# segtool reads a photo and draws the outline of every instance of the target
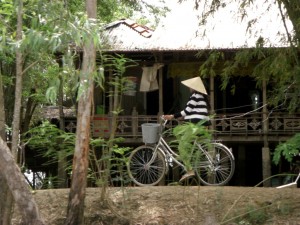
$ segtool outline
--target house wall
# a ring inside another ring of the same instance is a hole
[[[248,77],[238,77],[231,80],[227,86],[226,90],[221,90],[220,88],[222,81],[220,77],[216,77],[215,80],[215,109],[214,109],[216,113],[243,113],[252,111],[263,105],[262,98],[262,91],[256,88],[256,82],[252,78]],[[254,97],[257,97],[257,101],[255,101]],[[260,112],[260,110],[256,112]]]
[[[279,141],[283,141],[290,137],[296,132],[300,132],[300,126],[291,127],[287,124],[297,124],[292,122],[297,120],[297,116],[290,118],[284,118],[283,115],[278,115],[274,113],[268,115],[269,126],[266,134],[263,128],[262,108],[258,108],[263,105],[262,100],[262,91],[256,87],[256,82],[246,75],[251,70],[247,69],[242,71],[242,75],[233,76],[225,90],[220,89],[222,81],[218,76],[214,77],[214,110],[217,115],[216,117],[215,138],[220,140],[226,145],[231,148],[236,159],[236,172],[230,184],[235,185],[253,186],[262,180],[263,175],[262,166],[262,150],[265,146],[266,140],[271,152],[274,150]],[[169,114],[174,113],[183,108],[189,95],[188,90],[179,82],[191,76],[197,76],[199,67],[203,59],[198,59],[194,56],[194,52],[186,53],[175,52],[171,53],[163,53],[162,61],[164,65],[162,69],[162,88],[163,114]],[[137,76],[137,91],[134,97],[125,97],[123,103],[124,109],[124,115],[131,116],[134,107],[139,115],[154,119],[159,111],[159,91],[154,91],[143,93],[138,92],[139,86],[142,75],[142,67],[154,65],[155,61],[148,55],[140,61],[146,60],[146,64],[141,64],[135,68],[128,69],[125,76]],[[134,137],[134,142],[128,141],[135,146],[142,144],[141,138]],[[271,168],[273,172],[281,172],[283,171],[271,164]],[[136,131],[136,135],[141,135],[141,131],[138,126],[137,128],[131,128]],[[122,123],[130,124],[130,117],[127,121]],[[129,141],[130,139],[130,134],[126,133]],[[205,79],[208,85],[209,78]],[[206,86],[209,94],[209,85]],[[140,108],[138,104],[144,106]],[[120,132],[120,136],[125,135]],[[187,73],[184,72],[186,67]]]

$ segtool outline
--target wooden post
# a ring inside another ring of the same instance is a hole
[[[111,95],[109,95],[109,115],[113,110],[113,96]],[[113,75],[112,69],[109,69],[109,81],[112,81]],[[113,91],[113,89],[110,84],[109,91],[111,94]]]
[[[237,161],[240,162],[237,164],[236,173],[238,182],[237,185],[241,186],[246,185],[246,150],[245,145],[239,145],[238,148],[238,157]]]
[[[214,115],[215,111],[214,100],[215,96],[214,98],[214,79],[213,75],[210,75],[210,89],[209,93],[210,105],[211,109],[210,110],[210,114],[213,115]],[[212,120],[212,130],[215,130],[216,126],[216,124],[215,120]]]
[[[163,67],[161,67],[158,72],[159,74],[159,116],[164,114],[163,109]],[[159,56],[159,61],[162,62],[162,59],[163,57],[161,52]]]
[[[266,82],[264,79],[263,84],[263,106],[264,104],[263,111],[263,135],[264,145],[262,149],[262,167],[263,179],[266,179],[271,176],[271,167],[270,152],[268,140],[268,122],[269,122],[268,118],[267,101],[266,86]],[[270,180],[268,180],[263,183],[264,188],[265,187],[269,187],[271,183]]]
[[[132,134],[134,138],[137,138],[138,128],[138,112],[136,111],[136,107],[133,107],[132,116]]]

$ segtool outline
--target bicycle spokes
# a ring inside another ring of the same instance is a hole
[[[129,176],[132,178],[133,182],[141,186],[146,185],[154,185],[158,183],[163,177],[165,173],[166,169],[166,163],[162,154],[160,151],[156,151],[151,147],[143,146],[137,149],[133,152],[131,154],[129,158],[129,164],[128,168]]]
[[[195,163],[195,170],[200,180],[203,184],[210,185],[223,185],[227,183],[231,178],[233,174],[234,170],[234,159],[230,151],[225,147],[221,144],[217,143],[212,143],[208,146],[200,146],[199,153],[200,155]]]

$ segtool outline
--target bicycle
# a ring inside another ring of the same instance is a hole
[[[291,165],[291,174],[292,172],[293,176],[296,176],[296,175],[298,171],[298,174],[296,178],[294,181],[290,182],[290,179],[294,180],[293,179],[292,177],[289,177],[289,179],[288,183],[275,187],[278,188],[278,189],[287,187],[291,186],[296,185],[298,189],[300,186],[300,163],[299,165],[300,161],[298,160],[294,162]],[[298,155],[299,157],[300,155],[300,154]]]
[[[182,162],[178,160],[179,155],[174,151],[173,151],[164,138],[164,129],[168,120],[166,120],[161,117],[161,123],[159,125],[158,139],[156,143],[142,145],[133,150],[129,156],[129,160],[127,166],[129,176],[134,183],[139,186],[153,186],[158,184],[168,172],[170,167],[175,163],[181,167],[186,171],[186,169]],[[214,141],[207,145],[194,140],[193,148],[199,150],[200,154],[198,161],[193,163],[193,168],[197,177],[203,185],[208,185],[219,186],[227,184],[234,174],[235,166],[235,160],[231,150],[221,143]]]
[[[281,189],[279,188],[283,188],[295,185],[299,185],[298,182],[300,178],[300,171],[298,175],[295,180],[296,181],[290,182],[290,183],[278,186],[275,188]]]

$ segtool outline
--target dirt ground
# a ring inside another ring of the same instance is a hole
[[[217,225],[221,224],[240,225],[260,224],[267,225],[300,225],[300,189],[295,187],[282,189],[270,188],[235,187],[229,186],[218,187],[198,186],[155,186],[153,187],[147,187],[109,188],[108,191],[109,200],[105,203],[100,199],[101,193],[101,188],[88,188],[86,199],[85,224],[92,225]],[[66,214],[68,195],[69,189],[37,190],[34,195],[46,224],[53,225],[63,225]],[[20,218],[17,211],[14,213],[13,224],[19,224]]]

